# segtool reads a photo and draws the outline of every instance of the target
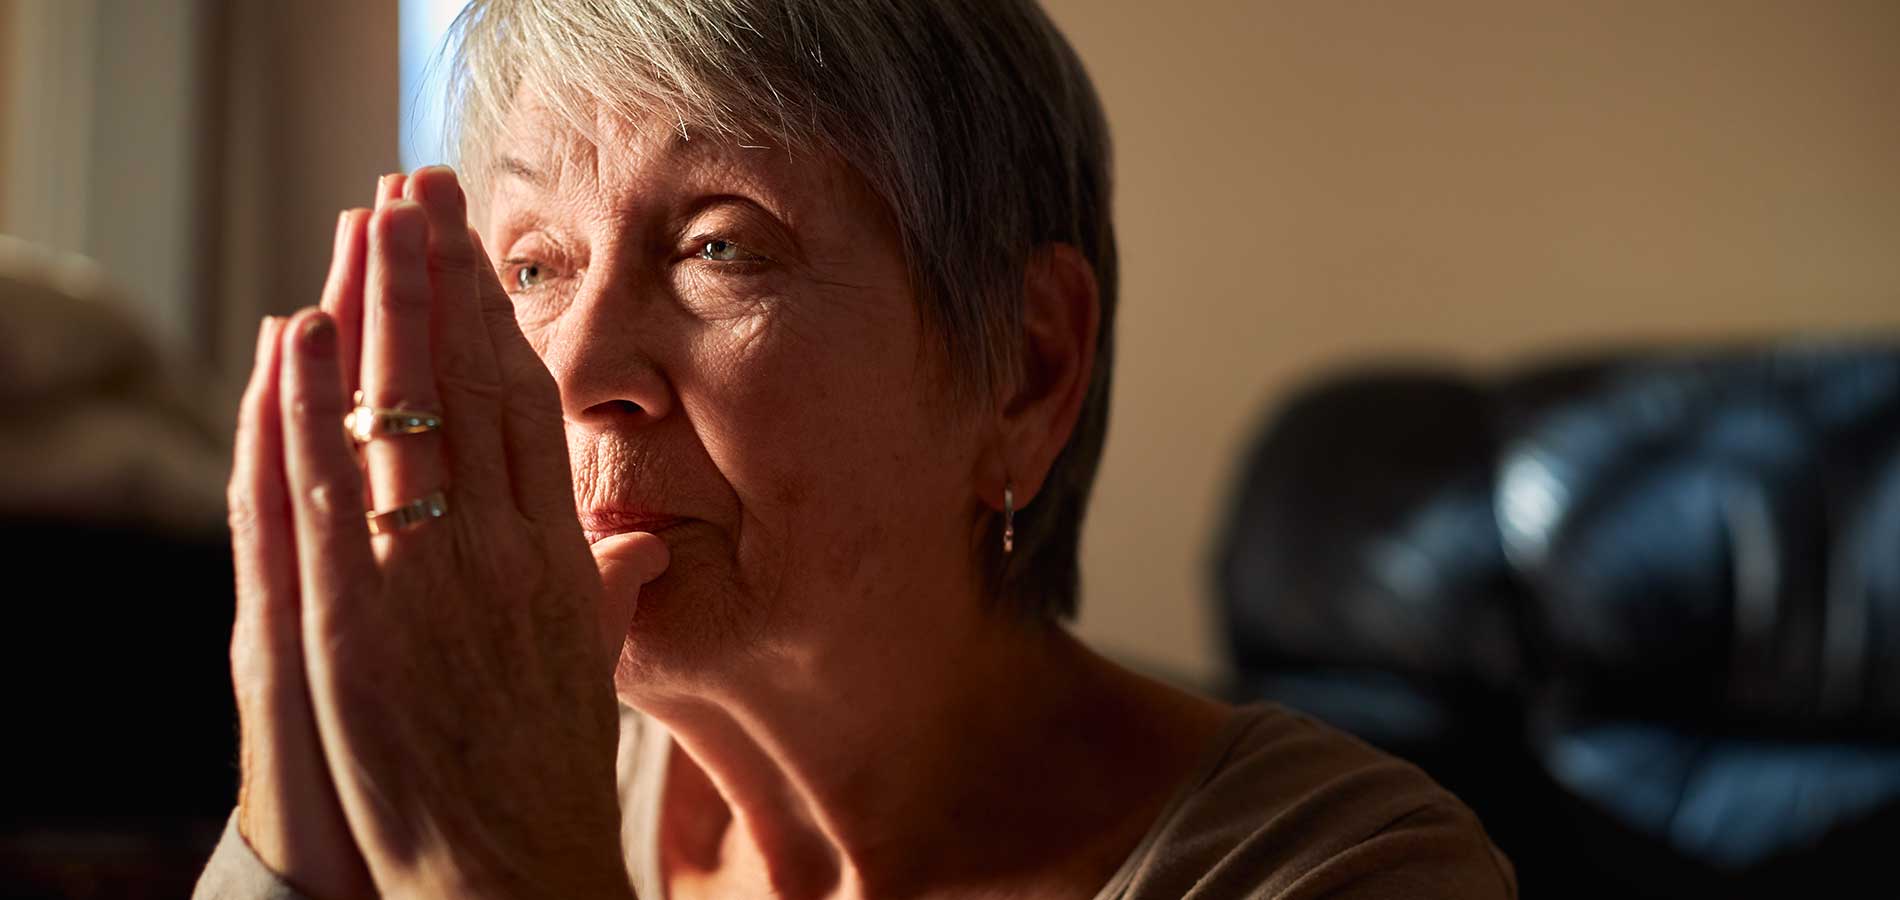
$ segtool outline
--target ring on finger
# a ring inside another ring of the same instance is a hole
[[[344,416],[344,428],[359,446],[379,437],[417,434],[438,430],[442,427],[442,417],[436,412],[399,407],[372,407],[364,404],[364,393],[359,389],[354,396],[355,407]]]
[[[449,511],[443,491],[436,491],[425,496],[387,510],[372,511],[365,514],[370,533],[374,535],[390,534],[412,528],[423,523],[446,515]]]

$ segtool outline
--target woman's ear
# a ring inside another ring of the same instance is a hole
[[[1020,341],[1021,368],[999,396],[997,445],[987,454],[984,493],[1000,510],[1005,481],[1012,485],[1015,505],[1020,509],[1038,494],[1051,467],[1073,432],[1092,379],[1101,314],[1094,269],[1080,250],[1066,242],[1040,245],[1029,258],[1024,277]]]

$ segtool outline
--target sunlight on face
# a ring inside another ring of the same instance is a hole
[[[552,114],[524,102],[496,158],[482,231],[522,328],[560,385],[578,508],[590,535],[641,526],[666,538],[674,560],[666,575],[643,591],[621,666],[622,694],[705,687],[706,680],[821,658],[830,642],[862,639],[882,629],[924,627],[931,612],[913,599],[972,576],[968,540],[977,441],[945,413],[941,355],[923,332],[895,223],[887,207],[851,169],[829,154],[748,148],[710,137],[685,141],[669,122],[600,122],[598,147]]]

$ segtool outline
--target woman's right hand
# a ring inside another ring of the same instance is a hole
[[[282,462],[282,400],[278,388],[286,319],[268,318],[261,324],[255,364],[240,410],[229,499],[238,601],[230,655],[240,726],[241,779],[237,813],[238,832],[266,866],[308,896],[326,900],[377,896],[370,874],[347,823],[320,744],[305,668],[294,533]],[[360,303],[362,286],[344,283],[362,274],[370,211],[357,208],[340,216],[330,274],[321,306],[337,318],[361,312],[341,309],[341,304]],[[378,206],[401,194],[401,176],[386,176],[378,187]]]

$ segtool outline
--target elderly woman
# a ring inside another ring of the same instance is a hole
[[[1513,874],[1470,813],[1416,770],[1283,708],[1228,706],[1136,676],[1088,651],[1060,625],[1077,609],[1077,537],[1105,433],[1117,277],[1103,114],[1076,56],[1030,0],[889,3],[864,0],[477,0],[459,21],[460,167],[383,178],[374,207],[342,214],[322,306],[262,325],[230,492],[240,601],[231,659],[243,719],[239,808],[198,888],[203,897],[506,896],[595,897],[1503,897],[1515,894]]]

